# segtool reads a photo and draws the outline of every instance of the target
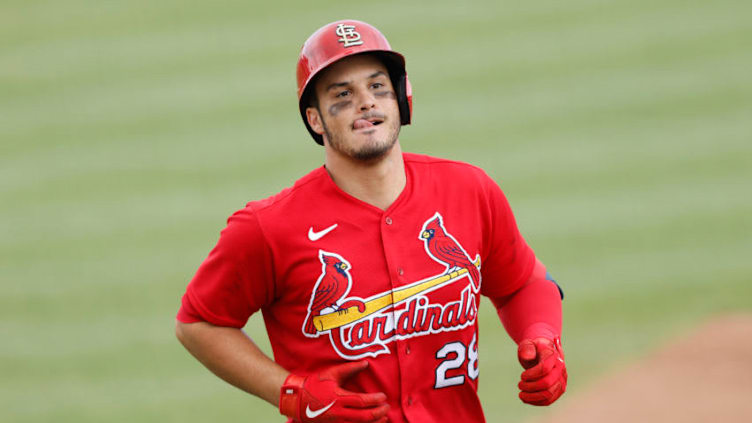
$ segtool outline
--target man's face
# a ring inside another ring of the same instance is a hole
[[[309,107],[306,111],[309,124],[315,132],[322,134],[328,147],[338,153],[357,160],[367,161],[379,158],[386,154],[396,144],[401,124],[397,100],[387,69],[382,62],[372,55],[364,54],[343,59],[326,69],[316,82],[315,89],[318,100],[318,107]]]

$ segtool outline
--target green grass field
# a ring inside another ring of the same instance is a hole
[[[603,372],[640,355],[714,313],[752,309],[752,23],[752,3],[739,0],[469,2],[309,2],[296,6],[236,1],[193,2],[5,0],[0,5],[0,422],[119,422],[282,421],[274,408],[218,380],[187,354],[173,335],[174,316],[185,286],[214,243],[228,215],[249,201],[271,195],[323,162],[323,150],[311,141],[297,115],[294,69],[301,42],[321,24],[347,16],[372,22],[386,33],[395,49],[405,53],[415,96],[414,125],[404,128],[400,139],[405,150],[458,159],[480,165],[503,184],[524,234],[565,290],[565,339],[572,396]],[[487,302],[481,308],[481,394],[489,422],[518,421],[539,411],[516,400],[516,353]],[[260,316],[254,316],[246,329],[268,351]]]

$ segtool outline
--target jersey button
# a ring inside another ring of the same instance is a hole
[[[411,350],[409,344],[407,346],[406,344],[405,352],[408,356],[410,354]]]
[[[386,217],[385,221],[387,225],[391,225],[393,222],[391,218],[392,217]]]
[[[398,273],[400,276],[404,275],[404,271],[401,267],[398,271]]]
[[[408,396],[407,400],[407,404],[408,406],[412,405],[412,397],[410,396]]]

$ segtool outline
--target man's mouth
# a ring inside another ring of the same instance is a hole
[[[368,118],[362,118],[355,120],[352,127],[356,130],[368,128],[379,125],[385,121],[379,117],[370,117]]]

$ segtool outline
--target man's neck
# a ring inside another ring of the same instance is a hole
[[[350,195],[358,199],[381,209],[386,210],[398,197],[406,185],[406,178],[403,158],[399,142],[397,142],[389,152],[381,158],[372,162],[366,162],[354,160],[327,149],[326,156],[326,169],[337,186]]]

